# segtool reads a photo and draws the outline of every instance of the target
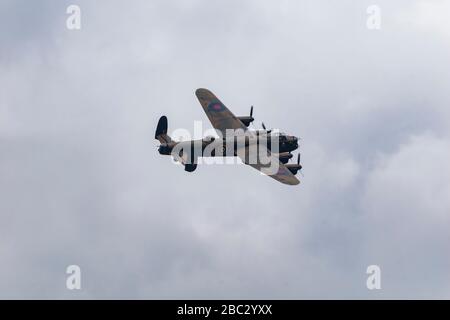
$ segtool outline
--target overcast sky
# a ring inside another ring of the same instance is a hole
[[[350,1],[251,0],[131,1],[50,1],[0,0],[0,298],[450,298],[450,2],[446,0]],[[211,89],[236,115],[246,115],[254,104],[255,127],[265,124],[300,137],[304,177],[300,186],[285,186],[245,166],[203,165],[191,174],[157,153],[154,132],[159,117],[164,114],[169,118],[169,131],[179,128],[193,130],[194,120],[201,120],[205,129],[211,127],[194,93],[199,86]],[[82,291],[66,290],[66,266],[78,264],[82,271]],[[374,264],[382,268],[381,290],[366,289],[366,267]],[[81,7],[81,30],[66,29],[66,7],[72,3]],[[375,4],[381,9],[381,30],[367,29],[367,6]]]

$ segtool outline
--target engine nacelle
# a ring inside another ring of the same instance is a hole
[[[236,117],[247,127],[254,121],[254,118],[251,116],[238,116],[240,117]]]
[[[294,156],[289,152],[283,152],[278,155],[280,162],[284,164],[288,163],[288,161]]]
[[[285,165],[288,170],[290,170],[295,176],[298,172],[298,171],[302,169],[302,166],[299,164],[289,164]]]

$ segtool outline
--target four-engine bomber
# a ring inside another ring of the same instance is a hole
[[[155,136],[161,143],[158,150],[161,155],[171,155],[185,166],[185,171],[192,172],[197,168],[197,157],[238,156],[246,164],[285,184],[295,185],[301,182],[294,176],[303,168],[300,164],[300,154],[298,154],[297,163],[287,164],[293,156],[291,152],[299,147],[297,137],[266,129],[263,123],[263,130],[251,130],[247,127],[254,121],[252,105],[249,116],[236,117],[213,93],[206,89],[197,89],[196,94],[205,112],[218,134],[219,138],[209,136],[199,140],[182,141],[178,142],[172,140],[167,133],[168,127],[168,121],[166,116],[162,116],[159,120],[156,131]]]

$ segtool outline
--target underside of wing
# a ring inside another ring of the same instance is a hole
[[[196,95],[200,102],[213,127],[221,133],[224,138],[226,135],[226,130],[231,129],[235,130],[238,129],[247,130],[247,128],[226,106],[209,90],[200,88],[196,90]]]
[[[244,147],[237,150],[237,156],[246,164],[256,169],[264,174],[269,176],[274,179],[284,184],[291,185],[296,185],[300,183],[296,176],[285,166],[280,162],[278,158],[271,154],[271,153],[264,145],[258,144],[254,144],[244,148]]]

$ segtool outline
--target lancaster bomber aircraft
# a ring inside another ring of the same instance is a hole
[[[287,164],[293,156],[291,152],[298,148],[298,138],[271,130],[267,130],[263,124],[263,130],[251,130],[247,127],[254,121],[252,105],[249,116],[236,117],[213,93],[206,89],[196,89],[196,95],[205,112],[220,138],[209,136],[199,140],[183,141],[177,142],[172,140],[167,133],[168,123],[166,115],[160,118],[156,129],[155,138],[161,143],[158,150],[161,155],[171,155],[185,166],[185,171],[192,172],[197,168],[197,160],[199,156],[206,157],[213,156],[238,156],[244,163],[285,184],[296,185],[300,183],[295,175],[301,170],[300,159],[300,154],[298,154],[297,163]]]

